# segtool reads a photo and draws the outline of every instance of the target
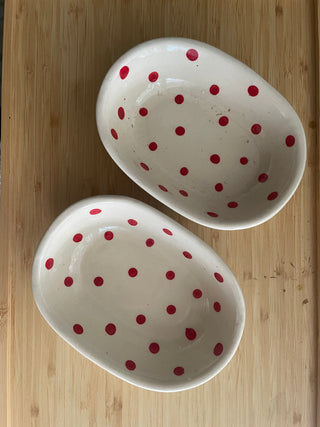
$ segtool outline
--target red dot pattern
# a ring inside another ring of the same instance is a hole
[[[122,80],[126,78],[129,73],[129,67],[127,66],[123,66],[120,70],[119,74],[121,79],[122,79]]]
[[[210,156],[210,160],[213,164],[217,164],[220,163],[220,159],[221,160],[219,155],[218,154],[214,154]]]
[[[151,151],[156,151],[158,147],[157,143],[155,142],[151,142],[149,145],[150,152]]]
[[[148,115],[148,111],[147,108],[143,107],[139,109],[139,112],[140,116],[144,117]]]
[[[123,120],[125,116],[125,112],[123,108],[124,107],[119,107],[118,110],[118,116],[120,120]]]
[[[278,196],[278,193],[277,192],[273,192],[269,194],[267,198],[269,201],[275,200]]]
[[[107,324],[105,328],[105,332],[109,335],[114,335],[116,332],[116,326],[112,323],[108,323],[110,324]]]
[[[180,169],[180,173],[182,176],[186,176],[189,172],[188,168],[187,167],[183,167]]]
[[[231,208],[237,208],[238,207],[238,203],[234,201],[232,201],[228,203],[228,207]]]
[[[160,347],[158,343],[154,342],[150,344],[149,347],[149,351],[154,354],[158,353],[160,349]]]
[[[93,280],[95,286],[99,287],[103,285],[104,281],[102,277],[100,276],[98,276],[94,278],[94,282]]]
[[[181,126],[177,126],[179,127],[176,127],[175,132],[178,136],[183,136],[185,133],[185,128]]]
[[[106,233],[105,231],[104,238],[108,241],[109,241],[113,239],[114,235],[112,231],[107,231]]]
[[[166,228],[163,228],[163,232],[168,235],[171,236],[174,234],[168,229]]]
[[[144,170],[149,171],[149,169],[148,165],[144,164],[146,163],[141,162],[140,165]]]
[[[83,239],[83,235],[80,233],[78,233],[73,236],[73,241],[77,243],[81,241]]]
[[[146,246],[148,247],[152,247],[154,244],[154,239],[150,238],[149,237],[146,241]]]
[[[268,179],[268,175],[265,173],[263,173],[259,175],[258,180],[260,183],[263,183],[267,181]]]
[[[197,299],[201,298],[202,296],[202,291],[199,289],[195,289],[193,292],[193,297]]]
[[[223,116],[219,118],[219,125],[222,126],[227,126],[229,122],[229,120],[227,116]]]
[[[167,270],[166,277],[168,280],[173,280],[175,278],[175,274],[174,271],[170,271],[172,270],[168,271]]]
[[[167,192],[168,192],[167,188],[160,184],[159,187],[162,191]]]
[[[185,331],[186,338],[189,340],[193,340],[195,339],[197,335],[195,330],[192,328],[186,328]]]
[[[191,61],[193,61],[197,60],[199,55],[197,51],[198,50],[193,49],[189,49],[186,54],[187,58]]]
[[[84,330],[82,326],[79,324],[74,324],[73,326],[73,330],[76,334],[80,335],[83,334]]]
[[[46,269],[50,270],[53,266],[54,265],[54,261],[53,258],[48,258],[45,263],[45,265]]]
[[[72,286],[73,282],[73,278],[69,276],[65,278],[64,280],[64,284],[67,288],[68,287]]]
[[[131,360],[127,360],[125,363],[126,368],[131,371],[135,370],[136,368],[136,364],[135,362]]]
[[[212,95],[217,95],[219,93],[220,89],[218,85],[215,84],[211,85],[211,86],[209,90]]]
[[[89,211],[90,215],[96,215],[101,213],[101,209],[96,208]]]
[[[148,77],[150,82],[156,82],[159,76],[158,72],[154,71],[150,73]]]
[[[253,124],[251,128],[251,130],[252,134],[256,135],[260,134],[260,133],[262,129],[260,124]]]
[[[173,371],[176,376],[180,376],[184,374],[184,368],[182,367],[175,367]]]
[[[215,271],[214,276],[215,278],[218,282],[223,283],[224,281],[224,280],[221,274],[216,272]]]
[[[118,135],[116,130],[112,128],[111,130],[111,134],[114,139],[118,140]]]
[[[220,312],[221,311],[221,307],[220,303],[216,301],[215,303],[214,301],[213,307],[216,312]]]
[[[188,197],[188,193],[184,190],[179,190],[179,192],[182,196],[187,197]]]
[[[138,316],[137,314],[136,320],[137,324],[141,325],[145,323],[146,322],[146,318],[143,314],[139,314]]]
[[[213,352],[215,356],[218,356],[222,354],[223,350],[223,345],[221,343],[217,343],[214,348]]]
[[[240,162],[242,165],[246,165],[248,162],[248,158],[246,157],[242,157],[240,158]]]
[[[295,143],[295,137],[292,135],[288,135],[286,138],[286,144],[288,147],[292,147]]]
[[[133,278],[137,276],[138,272],[139,271],[135,268],[133,267],[128,270],[128,275]]]
[[[188,259],[192,259],[192,257],[191,253],[187,251],[183,251],[183,253],[184,257]]]
[[[253,85],[252,85],[248,87],[248,94],[253,97],[257,96],[259,92],[259,90],[257,86]]]
[[[223,185],[222,183],[218,183],[215,185],[215,189],[217,192],[221,192],[223,189]]]
[[[133,219],[129,219],[128,222],[129,225],[133,226],[137,226],[138,224],[138,222],[137,221]]]
[[[181,104],[184,102],[184,98],[183,95],[179,94],[177,96],[176,94],[175,101],[176,103],[180,105]]]
[[[173,305],[168,305],[166,309],[167,313],[171,315],[175,314],[176,312],[176,307]]]
[[[214,218],[218,217],[218,214],[214,212],[207,212],[207,215]]]

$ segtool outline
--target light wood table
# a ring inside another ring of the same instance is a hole
[[[318,146],[317,140],[318,116],[318,34],[317,7],[312,0],[197,0],[110,0],[105,2],[97,0],[6,0],[3,69],[1,228],[0,243],[0,425],[16,427],[150,426],[195,427],[254,427],[317,426],[317,291],[317,221],[319,217]],[[238,278],[246,300],[247,318],[243,338],[234,359],[215,379],[196,389],[174,394],[163,394],[138,389],[110,375],[83,357],[56,335],[41,316],[33,300],[31,285],[31,269],[34,252],[42,234],[58,214],[73,202],[96,194],[125,194],[149,203],[178,221],[213,247],[228,264]],[[289,204],[272,220],[256,228],[242,231],[220,232],[197,225],[166,208],[134,184],[112,161],[99,141],[95,120],[95,103],[99,87],[108,68],[125,51],[142,41],[160,36],[186,36],[207,42],[238,58],[259,73],[288,99],[302,119],[308,141],[308,160],[302,183]]]

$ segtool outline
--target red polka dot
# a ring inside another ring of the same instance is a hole
[[[113,138],[117,140],[118,139],[118,135],[115,129],[112,128],[111,130],[111,134]]]
[[[172,236],[173,234],[169,229],[165,228],[163,228],[163,232],[167,234],[168,235]]]
[[[195,289],[193,292],[193,297],[197,299],[201,298],[202,296],[202,291],[199,289]]]
[[[136,277],[138,273],[137,269],[133,267],[128,270],[128,275],[131,277]]]
[[[166,276],[167,279],[169,280],[173,280],[175,277],[175,273],[172,271],[167,271]]]
[[[186,338],[189,340],[193,340],[195,339],[197,335],[195,330],[192,328],[186,328],[185,331]]]
[[[145,107],[139,109],[139,114],[143,117],[145,117],[148,113],[148,112],[147,108],[143,108]]]
[[[83,235],[80,233],[78,233],[73,236],[73,241],[77,243],[81,241],[83,239]]]
[[[184,190],[179,190],[179,192],[182,196],[187,197],[188,197],[188,193]]]
[[[114,335],[116,332],[116,326],[112,323],[108,323],[110,324],[107,324],[105,328],[105,332],[109,335]]]
[[[222,354],[221,353],[223,352],[223,345],[221,343],[217,343],[215,346],[213,351],[214,355],[218,356]]]
[[[120,120],[123,120],[125,116],[125,112],[123,108],[124,107],[119,107],[118,110],[118,116]]]
[[[208,215],[211,217],[215,217],[213,218],[218,217],[218,214],[214,212],[207,212],[207,216]]]
[[[129,72],[129,67],[127,66],[123,66],[120,70],[119,74],[121,79],[125,79],[127,76]]]
[[[168,192],[167,188],[160,184],[161,185],[158,185],[161,190],[165,192]]]
[[[143,314],[139,314],[138,316],[137,314],[136,320],[137,324],[139,324],[140,325],[145,323],[146,322],[146,318]]]
[[[211,86],[209,90],[212,95],[216,95],[218,94],[220,90],[219,86],[214,84],[214,85]]]
[[[92,215],[96,215],[100,213],[101,213],[101,209],[93,209],[88,212]]]
[[[221,274],[220,274],[216,272],[215,271],[214,276],[215,278],[218,282],[223,283],[224,281],[224,280]]]
[[[246,157],[242,157],[240,158],[240,162],[242,165],[246,165],[248,162],[248,158]]]
[[[193,61],[197,60],[199,55],[197,51],[198,50],[193,49],[189,49],[186,53],[187,58],[191,61]]]
[[[175,367],[173,371],[176,376],[180,376],[184,374],[184,368],[182,367]]]
[[[137,221],[133,219],[129,219],[128,221],[129,225],[133,226],[137,226],[138,224],[138,222]]]
[[[277,198],[278,197],[278,193],[277,192],[273,192],[269,194],[267,198],[267,199],[271,201]]]
[[[186,176],[189,172],[188,168],[186,167],[182,167],[180,170],[180,174],[184,176]]]
[[[150,238],[146,240],[146,246],[148,247],[152,247],[154,244],[154,239]]]
[[[153,344],[152,342],[149,346],[149,351],[154,354],[158,353],[160,349],[160,347],[158,343],[153,342]]]
[[[220,312],[221,310],[221,306],[219,302],[214,302],[213,307],[216,312]]]
[[[184,98],[183,95],[179,94],[177,96],[176,94],[175,101],[177,104],[182,104],[184,102]]]
[[[256,135],[260,133],[262,128],[261,129],[261,125],[259,124],[254,124],[253,126],[252,124],[251,131],[252,133]]]
[[[94,282],[95,286],[99,287],[103,285],[104,281],[102,277],[98,276],[94,278]]]
[[[154,82],[157,81],[157,80],[159,76],[158,72],[154,71],[155,72],[151,72],[148,77],[150,82]]]
[[[173,315],[176,311],[176,307],[173,305],[168,305],[166,309],[167,313],[171,315]]]
[[[234,201],[232,201],[228,203],[228,207],[230,208],[234,208],[238,207],[238,203]]]
[[[218,154],[214,154],[210,156],[210,161],[215,164],[218,164],[220,161],[220,156]]]
[[[286,144],[288,147],[292,147],[295,143],[295,137],[292,135],[288,135],[286,138]]]
[[[133,371],[131,370],[135,370],[136,369],[136,365],[134,361],[130,360],[127,360],[125,363],[127,369]]]
[[[45,263],[45,265],[46,269],[50,270],[53,266],[54,265],[54,261],[53,258],[48,258]]]
[[[72,277],[69,277],[69,276],[65,278],[64,281],[65,286],[68,287],[72,286],[73,282],[73,281]]]
[[[141,162],[140,165],[144,170],[149,171],[149,169],[148,165],[144,164],[146,163]]]
[[[83,333],[83,331],[84,331],[82,326],[79,324],[74,324],[73,326],[73,330],[76,334],[80,334],[79,335]]]
[[[257,96],[259,92],[259,90],[257,86],[253,85],[252,85],[248,87],[248,94],[253,97]]]
[[[217,192],[221,192],[223,190],[223,186],[222,183],[218,183],[215,185],[215,189]]]
[[[150,151],[154,151],[157,150],[158,147],[156,142],[151,142],[149,145],[149,147]]]
[[[180,136],[184,135],[185,131],[185,128],[181,126],[179,126],[175,129],[175,133],[179,136]]]
[[[268,175],[265,173],[263,173],[259,175],[258,180],[260,183],[263,183],[267,181],[268,179]]]
[[[223,116],[219,118],[219,125],[222,126],[226,126],[229,122],[229,121],[228,117],[224,116]]]
[[[184,257],[188,259],[192,259],[192,257],[191,253],[187,251],[183,251],[183,253]]]
[[[113,239],[114,235],[112,231],[107,231],[106,233],[105,231],[104,238],[109,241]]]

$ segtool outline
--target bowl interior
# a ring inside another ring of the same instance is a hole
[[[99,198],[71,209],[56,221],[43,240],[38,250],[34,265],[33,278],[34,295],[41,312],[54,329],[83,354],[114,374],[134,384],[155,390],[172,391],[191,387],[200,384],[215,375],[230,359],[236,349],[241,336],[244,322],[244,304],[240,289],[231,271],[210,248],[189,232],[165,216],[146,206],[130,199],[113,197],[103,200]]]
[[[294,192],[302,175],[305,161],[305,137],[300,121],[293,109],[281,95],[248,67],[220,51],[203,43],[182,39],[161,39],[145,43],[131,50],[117,61],[107,75],[100,92],[97,105],[97,118],[99,133],[106,148],[117,163],[139,184],[156,197],[177,211],[200,223],[218,228],[244,228],[262,222],[275,214],[286,202]]]

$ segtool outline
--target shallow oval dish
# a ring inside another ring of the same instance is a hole
[[[201,224],[218,229],[241,229],[258,225],[275,215],[288,201],[295,191],[303,175],[306,157],[306,145],[304,131],[298,116],[288,102],[272,87],[255,72],[239,61],[219,50],[202,42],[180,38],[165,38],[150,41],[137,46],[126,53],[111,67],[104,80],[99,93],[96,114],[99,134],[106,149],[116,163],[138,184],[155,197],[179,213]]]
[[[158,391],[177,391],[197,386],[212,378],[229,362],[237,348],[243,331],[245,319],[245,305],[238,283],[230,270],[211,248],[186,229],[155,209],[133,199],[119,196],[104,196],[90,198],[79,202],[69,208],[56,219],[44,236],[37,250],[33,264],[32,281],[34,298],[41,313],[53,329],[70,344],[86,357],[111,373],[137,386]]]

